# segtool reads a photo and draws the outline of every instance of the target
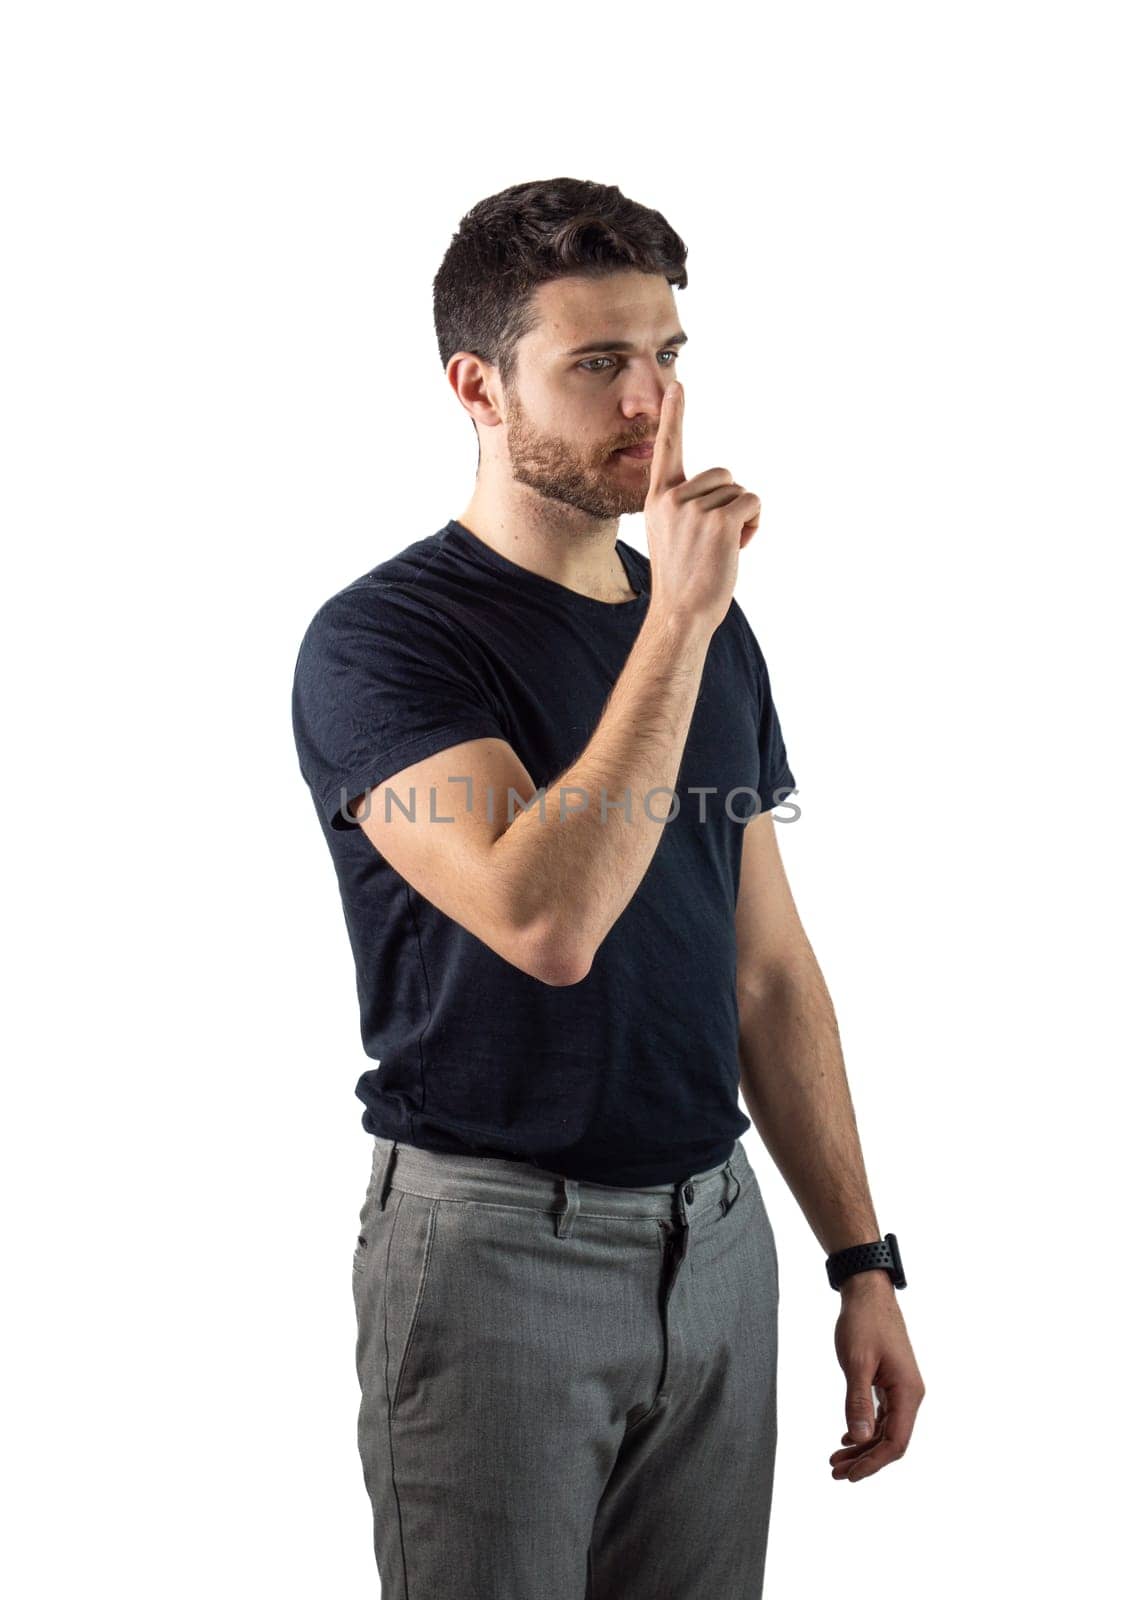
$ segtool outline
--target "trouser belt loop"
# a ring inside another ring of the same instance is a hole
[[[574,1221],[579,1209],[578,1181],[563,1177],[560,1181],[564,1194],[564,1202],[556,1216],[556,1234],[560,1237],[570,1237]]]
[[[727,1185],[726,1193],[720,1202],[722,1214],[726,1214],[738,1196],[741,1186],[729,1160],[723,1169]]]
[[[398,1147],[396,1141],[380,1152],[376,1177],[376,1197],[378,1209],[384,1210],[391,1183]]]

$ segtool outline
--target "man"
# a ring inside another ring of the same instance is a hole
[[[348,585],[315,613],[295,665],[294,724],[300,763],[334,859],[356,966],[364,1047],[376,1064],[357,1084],[375,1151],[353,1264],[360,1386],[359,1445],[374,1515],[375,1552],[386,1600],[748,1600],[761,1595],[775,1455],[778,1268],[773,1233],[739,1134],[754,1124],[821,1242],[842,1301],[835,1346],[847,1379],[845,1447],[830,1456],[833,1476],[858,1480],[903,1454],[924,1389],[894,1296],[901,1266],[879,1240],[829,998],[784,877],[771,813],[795,788],[761,650],[733,595],[740,554],[758,529],[760,501],[720,466],[686,477],[682,449],[683,389],[673,373],[685,338],[671,288],[686,286],[685,246],[661,216],[606,186],[561,179],[514,186],[472,208],[454,237],[433,287],[437,334],[447,380],[474,424],[481,452],[475,488],[463,513]],[[644,511],[649,559],[617,538],[619,516]]]

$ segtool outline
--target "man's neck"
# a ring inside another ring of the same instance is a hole
[[[627,582],[626,573],[615,547],[618,523],[616,517],[599,523],[563,507],[535,516],[511,513],[507,508],[488,506],[475,495],[457,519],[467,530],[509,561],[576,592],[610,604],[634,599],[637,592]]]

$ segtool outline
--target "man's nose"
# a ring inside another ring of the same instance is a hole
[[[663,401],[666,385],[663,381],[645,379],[631,387],[623,398],[623,412],[629,418],[644,415],[659,419]]]

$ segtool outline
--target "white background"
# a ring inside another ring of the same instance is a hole
[[[368,1509],[357,1452],[350,1262],[372,1149],[353,1090],[362,1070],[354,976],[333,871],[291,743],[290,682],[299,637],[321,600],[464,507],[476,468],[474,432],[444,380],[431,325],[431,279],[463,212],[506,184],[562,174],[608,182],[663,212],[688,245],[685,468],[725,463],[764,503],[736,592],[767,654],[804,817],[778,833],[798,903],[835,999],[880,1228],[899,1233],[910,1282],[900,1301],[929,1391],[906,1458],[858,1485],[829,1478],[845,1419],[822,1250],[753,1132],[744,1141],[763,1183],[781,1260],[780,1441],[766,1595],[1115,1594],[1124,1566],[1128,1133],[1125,575],[1129,545],[1128,57],[1115,6],[977,4],[413,9],[198,1],[195,5],[39,5],[7,20],[1,45],[6,748],[5,907],[10,924],[3,1132],[6,1588],[15,1595],[355,1597],[376,1592]],[[641,517],[622,534],[647,549]]]

